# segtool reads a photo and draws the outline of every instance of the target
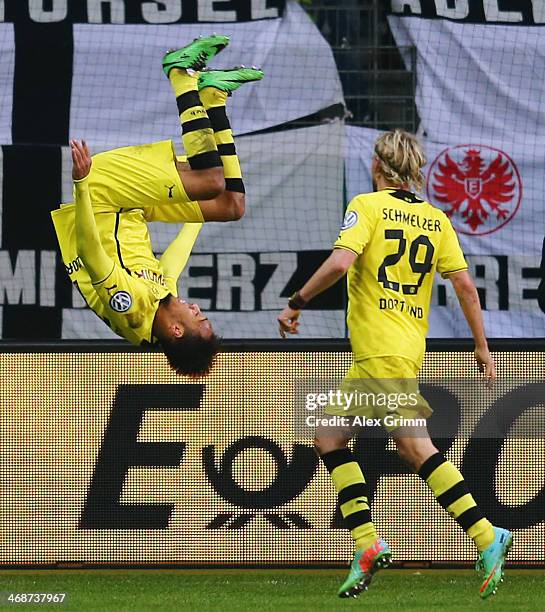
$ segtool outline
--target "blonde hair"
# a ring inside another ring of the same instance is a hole
[[[379,161],[379,170],[384,179],[393,186],[400,186],[406,183],[413,186],[415,191],[420,191],[424,184],[424,177],[421,170],[427,161],[422,147],[415,136],[401,129],[395,129],[380,135],[375,144],[375,153]]]

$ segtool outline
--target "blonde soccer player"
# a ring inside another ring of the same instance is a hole
[[[371,165],[375,192],[356,196],[349,205],[332,254],[299,291],[294,294],[278,318],[281,336],[296,333],[302,308],[312,299],[348,273],[348,324],[354,361],[340,389],[352,395],[360,390],[372,393],[412,392],[411,400],[382,406],[361,402],[355,406],[331,405],[325,409],[327,414],[350,417],[355,415],[380,419],[395,442],[399,456],[426,482],[439,502],[460,525],[475,543],[479,552],[477,568],[484,573],[480,593],[483,598],[494,592],[502,578],[504,561],[512,541],[512,534],[507,530],[493,526],[483,515],[469,491],[461,472],[435,448],[425,427],[411,428],[402,425],[429,417],[432,411],[425,399],[418,392],[417,377],[423,361],[433,280],[436,270],[451,281],[475,341],[475,356],[479,367],[489,381],[496,377],[495,365],[487,345],[478,295],[451,222],[444,213],[416,195],[423,185],[422,167],[427,163],[423,151],[415,136],[398,129],[379,136]],[[371,516],[368,492],[363,474],[348,444],[357,428],[349,427],[319,427],[316,431],[315,446],[331,476],[338,494],[341,511],[355,543],[355,552],[349,575],[338,591],[340,597],[356,596],[369,586],[374,572],[390,563],[391,553],[387,543],[377,535]]]
[[[245,190],[232,132],[226,112],[226,97],[244,83],[260,80],[264,74],[258,69],[241,67],[228,70],[211,70],[200,72],[213,57],[228,45],[229,37],[215,35],[197,39],[182,49],[168,52],[163,59],[163,69],[174,91],[179,113],[186,160],[177,159],[171,140],[122,148],[91,156],[85,141],[71,140],[75,202],[61,206],[52,215],[64,263],[70,277],[91,309],[116,333],[136,345],[159,344],[173,369],[179,374],[203,375],[209,372],[218,348],[218,340],[208,319],[196,304],[191,304],[177,297],[177,280],[185,266],[203,223],[209,221],[228,221],[240,219],[245,211]],[[184,227],[159,259],[154,256],[147,224],[151,221],[185,223]]]

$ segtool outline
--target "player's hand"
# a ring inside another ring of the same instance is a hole
[[[296,310],[286,307],[278,317],[279,329],[280,336],[283,338],[286,338],[286,333],[293,334],[297,334],[299,324],[298,319],[301,313],[301,310]]]
[[[475,347],[475,357],[478,365],[479,371],[485,375],[486,381],[488,386],[490,387],[492,383],[496,378],[496,371],[494,359],[491,355],[487,346],[483,347]]]
[[[90,172],[92,162],[89,150],[85,141],[71,140],[70,143],[73,163],[72,178],[77,181],[85,178]]]

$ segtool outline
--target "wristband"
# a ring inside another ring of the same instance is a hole
[[[289,298],[288,305],[289,308],[295,310],[299,310],[305,307],[307,303],[300,295],[298,291],[297,291]]]

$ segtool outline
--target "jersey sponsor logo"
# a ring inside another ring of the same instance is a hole
[[[110,299],[109,304],[111,308],[115,311],[120,313],[128,311],[132,305],[132,297],[128,292],[124,291],[117,291]]]
[[[83,268],[83,263],[80,257],[81,256],[78,256],[67,265],[65,263],[65,269],[66,271],[69,276]]]
[[[484,235],[497,231],[511,221],[520,206],[522,191],[522,184],[519,172],[513,160],[504,151],[484,145],[459,145],[443,150],[431,165],[428,173],[427,190],[430,200],[439,205],[450,218],[454,227],[458,232],[469,235]]]
[[[355,226],[358,220],[358,216],[357,212],[353,211],[348,211],[345,215],[340,231],[344,231],[351,228]]]
[[[163,275],[148,269],[143,269],[139,271],[134,271],[134,275],[138,278],[142,278],[164,286],[167,286]]]
[[[165,186],[168,190],[168,198],[171,199],[173,198],[173,189],[175,188],[175,184],[174,184],[171,186],[165,185]]]

